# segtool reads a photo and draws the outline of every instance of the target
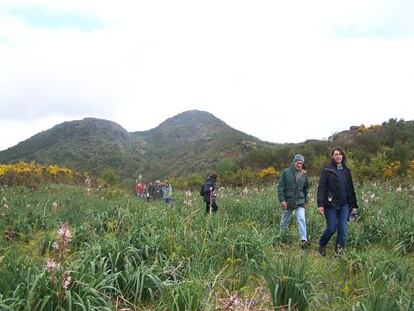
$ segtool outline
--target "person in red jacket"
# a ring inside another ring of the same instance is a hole
[[[145,187],[144,183],[143,183],[139,180],[136,181],[135,191],[138,197],[143,200],[145,199]]]

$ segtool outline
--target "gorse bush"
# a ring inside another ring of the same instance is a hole
[[[0,164],[0,185],[10,185],[8,186],[23,185],[33,187],[37,187],[46,183],[54,183],[77,184],[83,183],[87,175],[83,175],[75,172],[73,170],[55,165],[44,166],[34,162],[26,163],[28,162],[19,162],[12,164]]]

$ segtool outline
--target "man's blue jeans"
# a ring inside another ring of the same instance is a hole
[[[297,222],[299,234],[301,240],[307,241],[307,232],[306,225],[305,212],[305,208],[303,207],[297,207],[295,210],[291,209],[282,209],[280,226],[282,230],[287,230],[289,226],[291,218],[292,212],[295,211],[295,214]]]
[[[320,239],[319,244],[321,246],[326,246],[333,234],[337,231],[336,244],[344,248],[346,243],[346,239],[348,228],[349,205],[343,205],[335,208],[324,208],[324,213],[327,225],[327,227]]]

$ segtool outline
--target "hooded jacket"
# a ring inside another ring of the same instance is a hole
[[[341,196],[340,183],[340,179],[336,165],[333,160],[331,163],[324,167],[321,173],[317,193],[317,206],[320,207],[330,208],[337,207],[340,203]],[[352,178],[351,173],[344,163],[342,163],[343,168],[345,177],[345,190],[346,196],[345,200],[349,205],[350,208],[358,208],[357,201]]]

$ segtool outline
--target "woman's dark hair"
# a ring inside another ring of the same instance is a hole
[[[336,147],[334,147],[331,151],[331,157],[332,157],[335,151],[339,151],[342,155],[343,156],[342,161],[343,164],[345,164],[347,159],[346,157],[346,153],[345,153],[344,149],[338,146]]]
[[[210,175],[210,179],[217,180],[218,174],[217,173],[213,173]]]

